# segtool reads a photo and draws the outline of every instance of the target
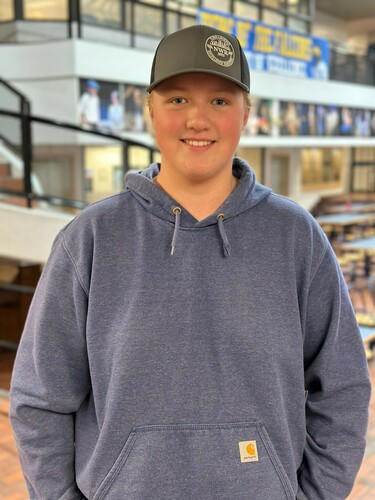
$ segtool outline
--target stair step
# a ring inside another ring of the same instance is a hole
[[[23,179],[15,179],[9,176],[4,176],[0,177],[0,188],[4,188],[13,190],[18,191],[23,191],[24,187],[24,184]]]
[[[23,198],[19,196],[12,196],[7,198],[3,198],[1,194],[0,197],[0,203],[5,203],[8,205],[16,206],[17,207],[28,208],[28,206],[26,198]],[[31,203],[31,207],[34,208],[38,208],[39,205],[37,201],[32,201]]]
[[[2,163],[0,160],[0,177],[5,176],[10,176],[11,171],[10,166],[8,163]]]

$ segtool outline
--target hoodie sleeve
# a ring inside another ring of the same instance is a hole
[[[299,473],[300,492],[297,498],[341,500],[347,497],[351,490],[363,457],[368,419],[368,407],[370,395],[370,386],[367,363],[362,342],[345,282],[331,246],[327,243],[324,253],[315,273],[311,277],[307,301],[305,328],[305,386],[308,392],[306,404],[306,441],[303,461]]]
[[[87,305],[87,294],[65,247],[60,233],[56,240],[48,262],[44,269],[34,296],[16,358],[11,385],[10,416],[16,440],[21,464],[31,499],[66,499],[72,500],[84,498],[76,485],[74,466],[74,415],[89,391],[90,385],[85,337],[85,328]]]

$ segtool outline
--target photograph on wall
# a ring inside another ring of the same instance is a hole
[[[80,125],[87,129],[96,130],[100,128],[101,114],[101,96],[100,98],[101,85],[97,80],[91,79],[86,80],[80,80],[80,94],[77,105],[78,119]]]
[[[272,107],[272,102],[271,100],[256,98],[258,97],[252,97],[251,100],[252,106],[248,122],[244,130],[243,134],[249,136],[256,136],[260,135],[265,136],[271,135],[272,129],[272,122],[273,122],[271,113]]]
[[[365,110],[361,109],[362,110],[355,110],[354,127],[354,135],[358,137],[371,137],[371,113],[369,110]]]
[[[281,101],[280,104],[280,135],[285,136],[299,136],[299,125],[300,123],[298,113],[299,104],[292,102],[285,102]]]
[[[352,109],[348,107],[345,106],[340,109],[340,135],[347,136],[353,136],[354,134],[354,114]]]
[[[341,107],[334,105],[328,105],[300,103],[281,101],[280,103],[279,132],[281,136],[329,136],[333,137],[342,136],[351,136],[366,137],[375,136],[375,111],[363,110],[354,110],[348,107]]]
[[[105,131],[113,133],[121,133],[124,129],[125,117],[123,104],[120,98],[119,84],[91,79],[86,80],[80,79],[80,96],[78,102],[78,119],[81,126],[87,129]]]
[[[146,131],[146,115],[145,117],[146,109],[146,87],[132,84],[126,84],[124,92],[125,110],[125,129],[129,131],[138,132],[142,132]]]
[[[326,106],[325,113],[325,136],[336,136],[340,135],[340,110],[337,106],[333,105],[328,105],[330,106]]]

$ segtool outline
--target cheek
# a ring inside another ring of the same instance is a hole
[[[164,113],[158,113],[154,118],[153,122],[156,135],[167,137],[178,130],[178,122],[173,115],[168,114]]]

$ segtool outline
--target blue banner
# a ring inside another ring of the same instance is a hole
[[[329,62],[330,46],[327,40],[299,33],[280,27],[271,26],[260,22],[242,18],[227,13],[204,9],[198,9],[197,24],[205,24],[233,34],[238,38],[246,55],[251,70],[264,71],[286,76],[327,80],[329,76]]]

